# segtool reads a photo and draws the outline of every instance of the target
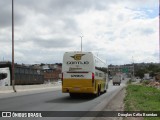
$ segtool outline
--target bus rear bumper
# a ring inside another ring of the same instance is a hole
[[[90,87],[81,88],[79,87],[64,87],[63,89],[62,87],[62,92],[65,93],[93,93],[94,95],[95,91],[94,88]]]

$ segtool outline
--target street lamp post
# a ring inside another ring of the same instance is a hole
[[[81,38],[81,53],[82,51],[82,37],[84,36],[80,36]]]
[[[15,86],[14,73],[14,0],[12,0],[12,83],[13,91],[16,92]]]

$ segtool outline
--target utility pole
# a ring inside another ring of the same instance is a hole
[[[82,51],[82,37],[84,36],[80,36],[81,38],[81,53]]]
[[[134,68],[134,59],[132,55],[133,65],[133,81],[134,79],[134,73],[135,75],[134,71],[135,73]]]
[[[12,0],[12,83],[13,91],[16,92],[15,86],[14,73],[14,0]]]

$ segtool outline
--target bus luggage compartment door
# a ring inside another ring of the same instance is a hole
[[[71,92],[75,93],[73,92],[84,93],[89,93],[94,90],[91,89],[93,89],[92,84],[92,73],[67,73],[63,75],[63,84],[62,86],[63,92]]]

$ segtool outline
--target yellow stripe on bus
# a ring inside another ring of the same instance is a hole
[[[104,80],[95,80],[95,84],[97,85],[92,85],[92,79],[64,79],[63,82],[62,90],[63,92],[74,93],[96,93],[96,91],[98,88],[98,84],[101,85],[101,90],[104,90],[105,89],[104,86],[105,83]]]
[[[63,82],[63,87],[75,87],[75,85],[78,87],[92,87],[92,80],[90,79],[64,79]]]

